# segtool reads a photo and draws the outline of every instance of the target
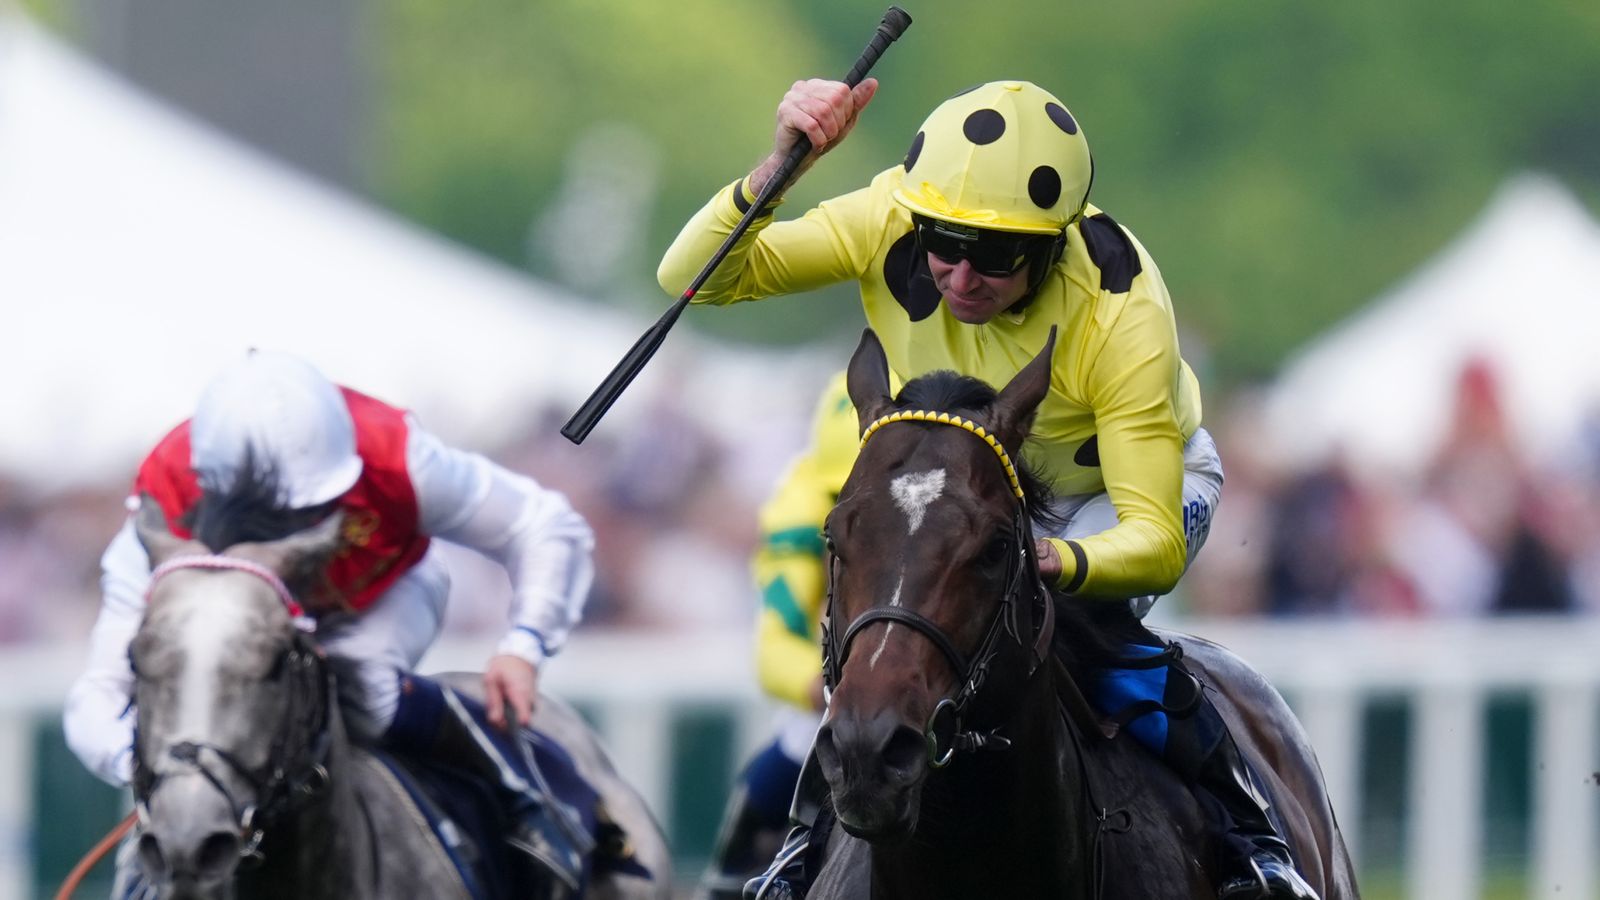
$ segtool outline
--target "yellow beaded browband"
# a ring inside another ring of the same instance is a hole
[[[994,450],[1003,466],[1015,496],[1020,500],[1024,500],[1025,496],[1018,473],[1007,452],[996,437],[981,425],[971,420],[947,413],[922,410],[903,410],[884,416],[870,423],[863,432],[860,444],[864,447],[869,438],[883,426],[894,422],[915,421],[956,426],[982,439]]]

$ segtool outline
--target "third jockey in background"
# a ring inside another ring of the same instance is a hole
[[[858,450],[857,416],[848,396],[843,371],[828,380],[812,417],[810,445],[789,465],[778,486],[759,512],[760,541],[751,566],[762,599],[756,647],[759,682],[767,695],[787,705],[778,712],[774,739],[747,763],[729,799],[716,847],[699,897],[703,900],[735,900],[746,880],[765,869],[788,829],[790,807],[803,762],[813,743],[825,705],[819,652],[820,628],[826,589],[822,524],[835,503]]]

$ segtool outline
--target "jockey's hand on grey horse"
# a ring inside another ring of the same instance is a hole
[[[530,724],[537,697],[538,672],[532,664],[517,656],[503,654],[492,657],[484,671],[485,703],[489,720],[493,726],[508,730],[506,715],[508,706],[518,727],[525,727]]]
[[[1061,576],[1062,568],[1062,561],[1053,543],[1044,539],[1038,539],[1036,543],[1036,557],[1041,580],[1047,585],[1054,586]]]

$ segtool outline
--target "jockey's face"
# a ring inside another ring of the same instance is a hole
[[[970,324],[983,324],[1016,304],[1026,294],[1028,270],[1026,266],[1009,275],[1001,276],[986,275],[979,273],[968,259],[960,259],[950,262],[930,252],[928,262],[932,278],[952,316],[959,321]]]

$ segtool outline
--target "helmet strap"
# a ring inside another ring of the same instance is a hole
[[[1028,263],[1028,288],[1020,299],[1010,307],[1009,312],[1022,312],[1030,305],[1051,269],[1058,263],[1064,254],[1066,243],[1066,230],[1063,229],[1045,251],[1035,253]]]

